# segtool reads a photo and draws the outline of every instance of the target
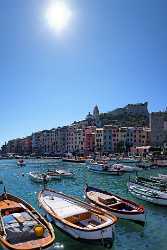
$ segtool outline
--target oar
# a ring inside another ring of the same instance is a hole
[[[33,213],[33,212],[28,209],[21,203],[19,203],[22,208],[28,213],[30,214],[32,218],[40,224],[45,228],[48,228],[37,218],[36,217]],[[38,217],[40,216],[36,213],[38,216]],[[34,210],[33,210],[33,211],[37,212]]]
[[[0,211],[0,219],[3,231],[5,236],[7,236],[7,235],[3,221],[3,216],[2,218],[1,209]]]

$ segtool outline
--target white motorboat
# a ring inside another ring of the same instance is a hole
[[[147,187],[140,184],[138,184],[132,181],[129,181],[128,185],[128,189],[131,194],[138,198],[155,204],[167,206],[167,192],[162,191],[155,189],[151,187]]]
[[[148,187],[165,192],[167,191],[167,182],[165,181],[164,181],[158,177],[151,176],[149,177],[138,176],[132,181],[135,183],[143,186]]]
[[[61,177],[60,174],[56,174],[55,172],[55,174],[43,173],[34,172],[30,172],[29,175],[31,179],[35,182],[40,182],[49,181],[56,180],[60,180]]]
[[[74,175],[72,172],[68,172],[64,170],[60,169],[57,169],[52,171],[56,173],[59,175],[61,176],[59,177],[70,178],[74,177]]]
[[[161,180],[163,181],[167,181],[167,175],[165,174],[160,174],[158,175]]]
[[[104,243],[108,244],[109,239],[113,243],[114,232],[114,228],[116,221],[117,223],[117,218],[113,215],[108,215],[101,210],[96,208],[89,204],[72,197],[66,195],[53,190],[47,189],[40,192],[38,196],[38,200],[41,207],[43,208],[47,215],[48,219],[52,221],[55,225],[68,234],[74,238],[80,240],[88,240],[95,241],[99,240]]]
[[[142,169],[138,167],[134,166],[130,166],[121,164],[114,164],[106,163],[102,163],[94,162],[96,163],[92,163],[88,165],[88,169],[91,171],[107,174],[119,175],[124,173],[127,172],[132,172],[141,171]]]
[[[141,171],[142,169],[138,167],[134,166],[130,166],[121,164],[112,164],[111,166],[110,164],[110,169],[117,170],[117,169],[122,171],[125,172],[132,172]]]
[[[88,166],[88,170],[91,171],[102,174],[113,175],[121,175],[125,172],[120,169],[119,168],[115,169],[112,168],[108,165],[106,165],[98,163],[93,163]]]

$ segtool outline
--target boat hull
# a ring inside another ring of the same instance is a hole
[[[69,159],[63,159],[61,160],[65,162],[78,163],[85,163],[85,160],[81,160]]]
[[[145,215],[143,214],[131,214],[127,215],[129,214],[124,214],[117,212],[112,212],[112,214],[121,219],[130,220],[138,222],[142,222],[145,223]]]
[[[75,239],[82,240],[101,240],[102,238],[105,239],[110,239],[111,241],[115,239],[114,238],[115,225],[107,227],[103,229],[96,230],[91,232],[92,231],[85,231],[73,228],[67,225],[62,223],[54,217],[49,214],[46,214],[47,219],[54,224],[61,230],[62,230]]]
[[[73,197],[70,197],[62,193],[58,193],[58,192],[47,189],[39,193],[38,198],[39,203],[46,216],[48,220],[56,225],[59,229],[72,237],[72,238],[83,241],[85,240],[89,240],[92,242],[97,240],[98,241],[108,240],[113,241],[114,239],[114,234],[115,224],[117,220],[116,216],[110,215],[110,216],[103,212],[99,209],[96,209],[92,206],[88,204]],[[75,214],[77,217],[80,213],[82,214],[91,210],[91,217],[86,218],[78,221],[79,222],[74,222]],[[69,223],[69,219],[65,220],[70,216],[74,216],[71,223]],[[100,223],[92,226],[90,223],[92,221],[94,223]],[[61,204],[61,211],[59,208],[59,204]],[[66,209],[62,209],[66,207]],[[55,198],[54,196],[55,193]],[[93,215],[93,220],[92,218]]]
[[[88,169],[89,171],[101,174],[112,175],[123,175],[124,172],[120,171],[105,171],[93,169],[88,167]]]
[[[145,214],[143,209],[143,212],[135,211],[131,212],[123,210],[122,212],[120,211],[113,210],[112,208],[108,208],[107,206],[103,205],[100,203],[98,203],[94,200],[90,198],[89,197],[87,193],[87,187],[85,191],[86,195],[86,199],[90,202],[97,206],[98,206],[103,209],[106,213],[110,215],[112,214],[117,217],[121,219],[132,220],[138,222],[142,222],[142,225],[145,221]],[[114,195],[109,193],[105,191],[101,193],[107,194],[112,196]],[[114,196],[119,198],[121,199],[121,197],[116,196]],[[130,202],[129,200],[129,204],[130,206]],[[93,189],[97,190],[96,188]],[[127,201],[124,200],[126,203]],[[88,189],[89,191],[89,186]],[[100,189],[99,192],[100,194]],[[134,201],[133,204],[134,206]],[[123,202],[123,198],[122,200]]]
[[[154,189],[142,187],[143,189],[143,191],[139,191],[138,188],[142,188],[141,187],[140,185],[134,185],[133,183],[129,183],[128,185],[128,189],[131,194],[139,199],[147,201],[157,205],[167,206],[167,194],[166,192],[166,197],[156,197],[156,195],[151,195],[149,192],[151,191],[156,193],[160,195],[163,193],[161,192],[156,191],[158,190],[152,190]]]
[[[33,173],[29,173],[29,175],[32,181],[39,183],[40,183],[44,182],[44,178],[41,178],[32,174]],[[61,176],[59,175],[55,176],[46,176],[46,181],[50,181],[59,180],[61,179]]]

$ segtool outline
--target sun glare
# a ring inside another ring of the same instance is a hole
[[[48,8],[46,12],[46,18],[48,23],[51,28],[58,32],[62,32],[69,24],[70,20],[72,16],[72,13],[70,9],[65,2],[59,1],[56,2],[51,4]]]

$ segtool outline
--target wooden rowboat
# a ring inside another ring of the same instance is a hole
[[[48,217],[55,225],[75,239],[82,240],[98,241],[99,240],[104,243],[109,242],[113,242],[114,236],[114,231],[115,223],[117,222],[117,218],[113,215],[108,215],[104,212],[99,209],[97,209],[87,203],[59,192],[53,191],[55,190],[45,189],[39,193],[38,198],[40,206],[44,209]]]
[[[120,218],[125,219],[131,220],[142,223],[142,225],[145,221],[144,207],[137,204],[132,201],[122,198],[120,196],[101,190],[97,188],[91,187],[86,185],[86,186],[85,190],[86,198],[94,204],[102,208]]]
[[[23,200],[8,193],[3,193],[0,197],[0,242],[4,249],[19,250],[31,250],[29,249],[37,250],[46,248],[52,244],[55,238],[53,229],[50,223],[47,222],[33,207]]]

